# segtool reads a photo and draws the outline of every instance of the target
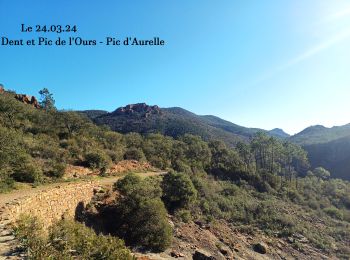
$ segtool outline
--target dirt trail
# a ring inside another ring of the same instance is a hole
[[[9,193],[0,194],[0,208],[1,208],[7,204],[15,200],[18,200],[25,197],[45,191],[49,190],[58,186],[63,187],[61,186],[68,185],[74,183],[78,183],[90,181],[97,183],[95,184],[106,185],[111,185],[119,179],[126,175],[124,174],[119,174],[121,175],[110,177],[100,178],[84,179],[72,182],[62,182],[49,184],[36,187],[27,187],[12,191]],[[148,172],[144,173],[135,173],[138,175],[142,177],[146,177],[160,175],[165,173],[163,172]]]

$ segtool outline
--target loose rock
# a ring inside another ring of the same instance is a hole
[[[254,251],[259,253],[262,254],[266,254],[268,249],[268,247],[265,243],[261,242],[258,243],[253,246]]]
[[[193,256],[192,257],[193,260],[215,260],[215,257],[212,256],[206,252],[201,250],[196,250]]]

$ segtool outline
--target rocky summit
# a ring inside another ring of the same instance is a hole
[[[31,105],[32,106],[36,108],[41,108],[41,107],[38,101],[35,96],[31,96],[26,94],[15,94],[13,97],[17,100],[25,104]],[[6,91],[4,86],[1,83],[0,85],[0,94],[8,94],[13,95],[11,91]]]
[[[31,105],[36,108],[40,108],[40,104],[39,103],[35,97],[36,96],[31,96],[24,94],[16,94],[15,97],[17,100],[23,102],[23,103]]]
[[[157,114],[158,115],[162,113],[161,109],[156,105],[152,106],[150,106],[145,103],[138,103],[136,104],[130,104],[124,107],[121,107],[115,110],[112,114],[115,115],[137,115],[143,117],[147,117],[153,114]]]

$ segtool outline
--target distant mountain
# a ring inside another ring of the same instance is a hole
[[[331,171],[333,177],[338,177],[350,180],[350,124],[342,126],[337,126],[329,128],[319,125],[309,127],[294,136],[290,136],[281,129],[277,128],[268,131],[256,128],[249,128],[241,126],[211,115],[197,115],[180,107],[165,108],[161,108],[157,106],[150,106],[144,103],[140,103],[121,107],[110,113],[102,110],[95,110],[79,111],[85,114],[98,125],[108,125],[112,130],[123,133],[134,132],[143,133],[159,133],[173,137],[177,137],[188,133],[201,136],[205,140],[221,140],[231,146],[235,145],[239,141],[247,141],[257,132],[261,131],[278,138],[285,139],[303,146],[308,153],[312,167],[322,166]]]
[[[91,119],[93,119],[100,116],[108,113],[107,111],[101,110],[85,110],[83,111],[76,111],[79,113],[85,114],[87,116]]]
[[[345,179],[350,181],[350,134],[349,136],[341,138],[325,143],[312,144],[303,146],[304,149],[308,152],[308,156],[311,164],[314,167],[322,166],[331,172],[332,177]]]
[[[267,132],[271,135],[282,139],[284,139],[289,138],[290,136],[289,134],[285,132],[281,129],[280,128],[277,128],[273,129]]]
[[[291,141],[302,145],[307,145],[314,144],[325,143],[345,137],[350,135],[350,124],[346,124],[348,125],[340,126],[335,126],[331,128],[328,128],[321,125],[317,125],[309,127],[305,129],[299,133],[295,135],[290,138]]]
[[[103,111],[94,111],[96,110],[82,111],[97,124],[102,125],[108,125],[112,130],[123,133],[131,132],[148,133],[161,133],[168,136],[177,137],[188,133],[201,136],[205,140],[209,140],[218,139],[223,141],[230,145],[235,145],[238,141],[247,140],[253,136],[257,132],[262,131],[276,137],[283,138],[287,135],[282,130],[278,131],[274,130],[270,131],[254,128],[248,128],[234,124],[221,118],[209,115],[201,116],[186,110],[178,107],[168,108],[160,108],[157,106],[150,106],[144,103],[140,103],[121,107],[110,113]]]
[[[302,146],[308,153],[309,159],[312,167],[322,166],[330,171],[333,177],[341,178],[350,180],[350,124],[342,126],[336,126],[329,128],[319,125],[309,127],[297,134],[289,138],[289,140]]]

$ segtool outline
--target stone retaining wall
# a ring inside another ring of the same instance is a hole
[[[0,221],[8,221],[13,223],[18,219],[20,215],[25,214],[38,217],[42,222],[45,228],[49,227],[54,222],[62,218],[63,215],[67,216],[74,217],[79,210],[88,203],[89,203],[94,193],[94,188],[100,186],[95,182],[86,182],[82,183],[74,183],[58,185],[57,186],[46,191],[16,200],[5,206],[2,210]]]

